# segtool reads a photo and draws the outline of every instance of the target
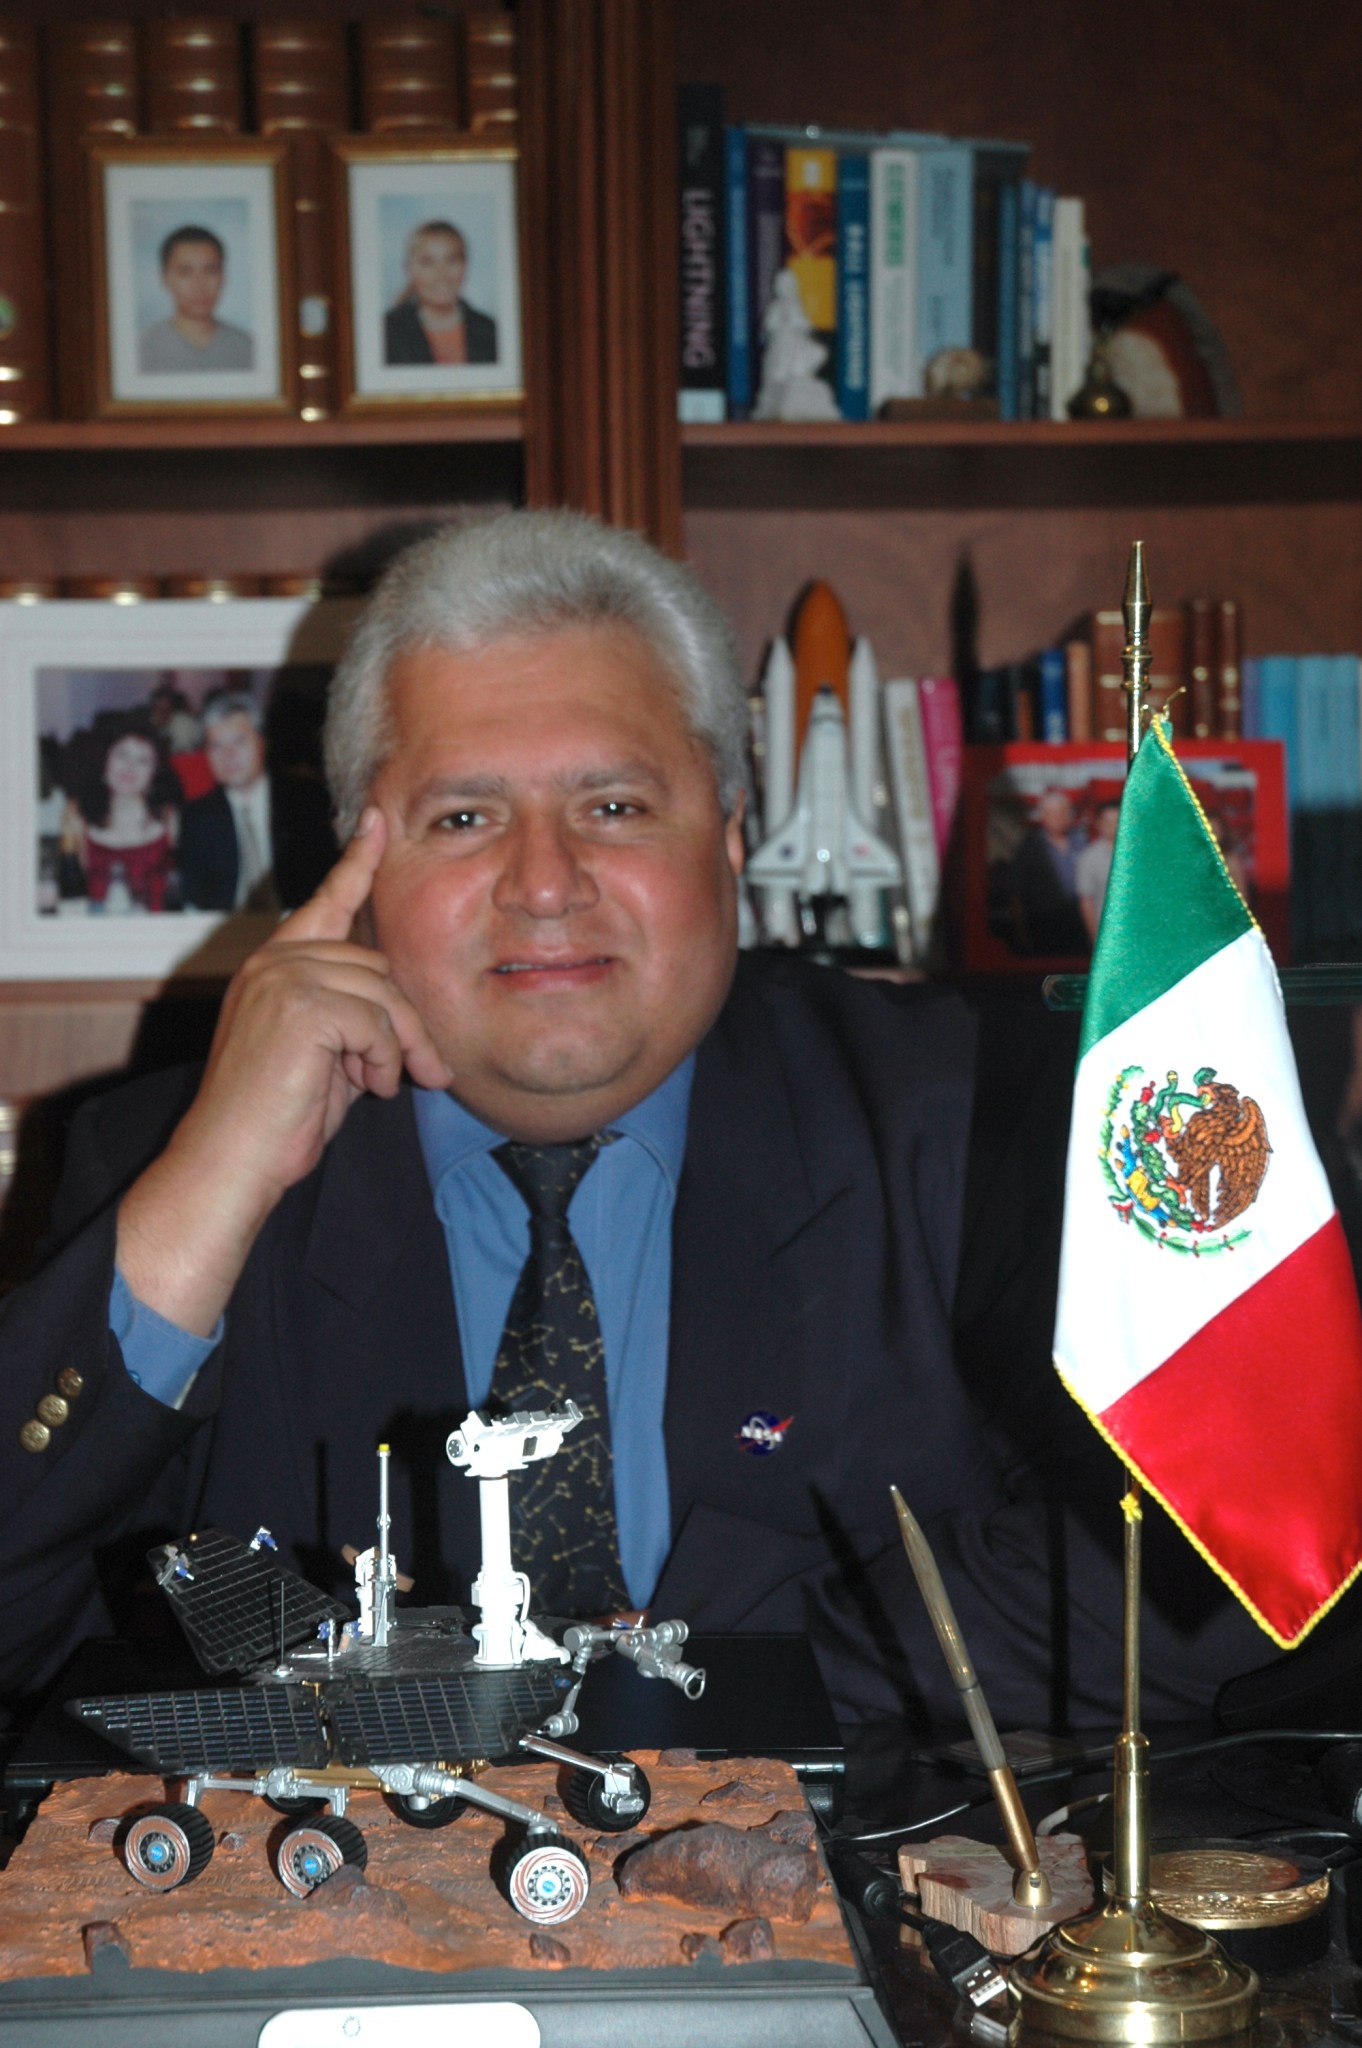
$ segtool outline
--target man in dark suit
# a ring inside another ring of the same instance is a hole
[[[806,1630],[843,1714],[950,1712],[951,1688],[898,1545],[887,1490],[895,1480],[934,1533],[967,1630],[1006,1721],[1106,1717],[1119,1699],[1119,1584],[1044,1470],[1059,1452],[1064,1404],[1044,1358],[1064,1117],[1009,1033],[986,1059],[960,1001],[932,990],[885,991],[795,964],[735,968],[745,697],[727,629],[687,575],[633,539],[572,515],[516,514],[420,544],[390,569],[336,677],[328,723],[327,767],[347,850],[315,896],[247,963],[232,985],[198,1092],[113,1097],[86,1128],[60,1225],[67,1247],[0,1324],[0,1634],[13,1680],[34,1679],[108,1613],[121,1559],[157,1528],[271,1526],[286,1556],[327,1584],[370,1525],[373,1443],[394,1445],[393,1538],[427,1600],[465,1597],[477,1560],[473,1490],[444,1467],[444,1434],[488,1389],[528,1225],[495,1155],[504,1137],[537,1148],[603,1135],[569,1216],[599,1304],[614,1451],[613,1501],[628,1606],[680,1612],[696,1627]],[[1194,1704],[1192,1638],[1223,1668],[1209,1607],[1150,1644],[1176,1706]],[[1082,1584],[1052,1582],[1049,1552],[1062,1542]],[[1116,1481],[1093,1477],[1114,1534]],[[965,1161],[973,1117],[976,1172],[967,1196]]]
[[[217,786],[184,807],[177,856],[185,908],[202,911],[295,909],[310,897],[336,856],[325,790],[301,776],[268,773],[262,708],[250,692],[227,691],[207,700],[203,715],[205,753]]]

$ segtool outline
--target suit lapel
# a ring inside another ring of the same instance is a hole
[[[393,1446],[394,1540],[401,1534],[404,1569],[414,1572],[425,1601],[467,1597],[465,1580],[450,1581],[444,1560],[477,1558],[477,1490],[450,1472],[444,1438],[469,1409],[445,1243],[422,1159],[409,1090],[390,1103],[365,1097],[354,1105],[322,1166],[316,1203],[301,1252],[311,1304],[309,1325],[298,1341],[310,1347],[309,1388],[294,1419],[294,1431],[316,1434],[317,1405],[323,1388],[333,1421],[327,1433],[332,1501],[346,1501],[346,1527],[373,1528],[374,1448],[383,1439]]]
[[[821,1175],[800,1130],[786,1066],[760,984],[741,971],[725,1011],[699,1050],[691,1101],[686,1154],[674,1218],[670,1348],[665,1428],[673,1530],[679,1535],[656,1596],[685,1603],[690,1577],[684,1528],[693,1508],[803,1521],[809,1511],[805,1468],[814,1449],[813,1389],[828,1374],[819,1307],[841,1264],[839,1223],[848,1181],[836,1171]],[[764,1455],[750,1451],[739,1434],[745,1420],[762,1414],[790,1427],[775,1449]],[[826,1427],[830,1405],[824,1388],[818,1424]]]

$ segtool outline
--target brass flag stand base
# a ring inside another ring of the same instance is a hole
[[[1009,1983],[1022,2030],[1098,2043],[1161,2044],[1212,2040],[1248,2030],[1256,2013],[1257,1981],[1252,1972],[1231,1962],[1212,1938],[1148,1905],[1112,1905],[1057,1927],[1036,1951],[1013,1966]]]
[[[1248,2030],[1257,2012],[1258,1981],[1252,1971],[1231,1961],[1209,1935],[1164,1913],[1150,1900],[1147,1810],[1147,1740],[1138,1730],[1139,1620],[1141,1509],[1135,1489],[1125,1499],[1124,1727],[1115,1747],[1114,1814],[1114,1896],[1108,1905],[1062,1924],[1012,1967],[1009,1980],[1015,2030],[1098,2043],[1162,2044],[1213,2040]]]

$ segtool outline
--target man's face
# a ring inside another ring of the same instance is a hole
[[[209,765],[217,783],[225,788],[243,790],[254,784],[264,770],[265,750],[263,737],[245,713],[235,712],[207,726],[205,744]]]
[[[628,627],[578,627],[510,639],[471,655],[424,648],[401,656],[389,679],[397,742],[371,793],[387,820],[387,844],[371,895],[376,936],[398,984],[416,1005],[453,1076],[451,1092],[485,1123],[523,1140],[548,1142],[582,1136],[622,1113],[661,1083],[706,1032],[727,994],[736,956],[736,876],[743,862],[739,820],[722,818],[709,752],[689,733],[676,694],[646,644]]]
[[[201,321],[211,319],[223,288],[223,263],[217,248],[208,241],[188,241],[176,244],[167,257],[163,271],[164,282],[175,304],[176,315],[190,320]]]
[[[466,270],[466,255],[462,244],[455,236],[440,233],[419,235],[413,243],[408,262],[408,273],[419,304],[433,312],[453,314],[463,287]]]
[[[1039,806],[1038,815],[1041,828],[1050,838],[1063,838],[1072,827],[1073,815],[1071,802],[1065,794],[1051,791],[1043,797]]]

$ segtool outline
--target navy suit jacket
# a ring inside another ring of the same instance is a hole
[[[896,1482],[930,1531],[1000,1721],[1110,1720],[1120,1700],[1119,1482],[1115,1465],[1047,1367],[1065,1111],[1071,1045],[1006,1026],[981,1065],[977,1023],[957,998],[930,990],[885,991],[827,971],[743,961],[721,1018],[699,1049],[674,1227],[671,1343],[664,1433],[675,1540],[652,1606],[703,1629],[805,1630],[812,1638],[839,1713],[953,1721],[955,1697],[900,1546],[888,1490]],[[256,1244],[229,1311],[227,1335],[176,1414],[129,1382],[107,1328],[115,1194],[154,1152],[193,1091],[183,1074],[106,1097],[73,1137],[63,1252],[0,1313],[0,1683],[32,1683],[88,1632],[127,1622],[132,1568],[155,1538],[215,1524],[246,1534],[270,1526],[286,1558],[323,1586],[345,1589],[340,1547],[373,1540],[377,1441],[392,1443],[393,1544],[423,1603],[465,1599],[479,1559],[476,1489],[446,1464],[444,1438],[466,1409],[455,1304],[408,1098],[358,1101],[316,1171],[282,1200]],[[1184,1716],[1207,1704],[1216,1679],[1263,1658],[1255,1631],[1224,1637],[1224,1590],[1185,1548],[1170,1581],[1174,1613],[1146,1617],[1147,1697]],[[86,1384],[45,1452],[22,1452],[17,1433],[62,1366],[75,1363]],[[757,1411],[789,1424],[778,1450],[754,1456],[738,1432]]]
[[[338,850],[331,827],[329,800],[321,784],[294,774],[273,774],[270,779],[272,870],[281,907],[296,909],[312,895],[336,859]],[[224,911],[234,908],[240,868],[240,855],[231,803],[220,785],[184,806],[177,857],[185,906],[200,911]]]

